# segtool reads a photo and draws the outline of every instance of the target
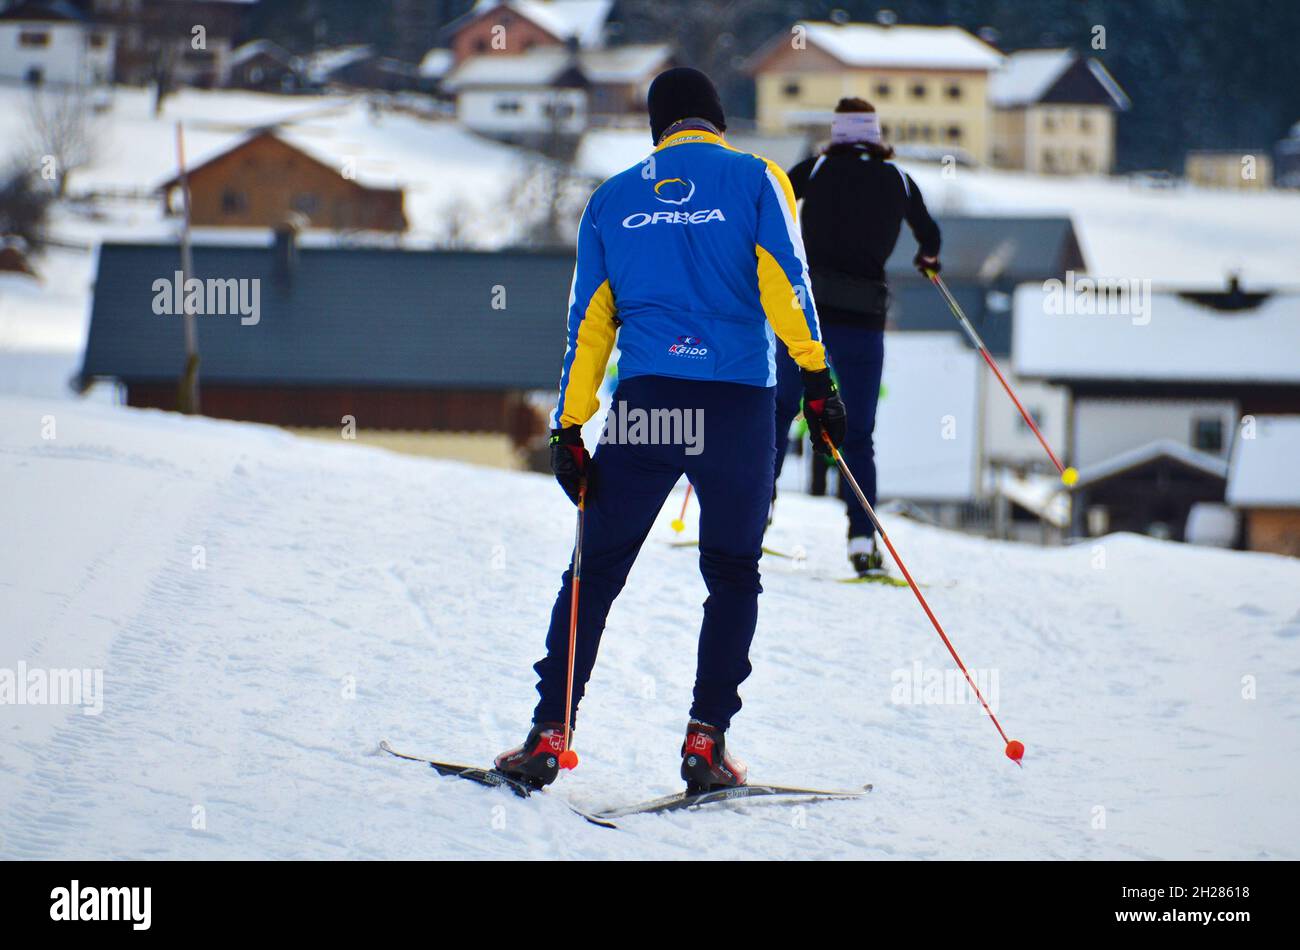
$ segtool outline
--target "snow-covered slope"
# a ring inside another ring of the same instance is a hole
[[[895,703],[899,673],[944,671],[951,665],[908,590],[839,585],[842,521],[835,502],[783,496],[771,544],[808,551],[803,564],[768,559],[752,675],[731,741],[762,779],[836,786],[874,781],[870,798],[798,809],[770,804],[628,821],[619,832],[589,827],[553,799],[604,807],[674,790],[703,588],[691,553],[666,546],[667,512],[614,610],[577,739],[583,764],[542,797],[524,802],[373,753],[381,736],[413,751],[478,762],[519,739],[533,702],[531,669],[569,543],[573,512],[549,479],[299,440],[273,429],[15,396],[0,400],[0,490],[5,500],[0,566],[0,669],[102,668],[103,712],[93,717],[67,706],[0,705],[0,857],[696,857],[704,840],[711,858],[1087,857],[1300,857],[1294,790],[1300,777],[1300,561],[1115,537],[1075,548],[1050,550],[981,541],[892,518],[894,538],[971,667],[995,673],[1000,718],[1028,750],[1023,771],[1004,758],[998,736],[974,703]],[[1243,698],[1243,677],[1253,677],[1258,698]]]

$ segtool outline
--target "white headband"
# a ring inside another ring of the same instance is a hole
[[[831,138],[832,144],[848,144],[864,142],[876,144],[883,143],[877,114],[873,112],[854,112],[852,113],[835,113],[832,122]]]

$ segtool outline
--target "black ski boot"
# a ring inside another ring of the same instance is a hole
[[[747,769],[743,763],[727,755],[725,749],[725,732],[711,725],[693,719],[688,722],[687,732],[681,751],[683,758],[681,774],[687,785],[687,793],[697,794],[717,789],[745,785]]]
[[[858,536],[849,538],[848,551],[849,560],[856,574],[860,577],[875,577],[887,575],[882,555],[875,543],[875,537]]]
[[[496,771],[538,789],[553,782],[557,777],[559,768],[559,757],[564,748],[564,724],[556,722],[535,724],[522,745],[502,753],[495,759],[494,766]]]

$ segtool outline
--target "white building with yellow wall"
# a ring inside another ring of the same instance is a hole
[[[1129,108],[1129,99],[1099,60],[1082,56],[1069,49],[1020,50],[1008,55],[1001,69],[991,75],[989,89],[992,112],[992,165],[1046,174],[1105,174],[1114,169],[1116,114]]]
[[[959,27],[800,22],[771,40],[752,59],[750,68],[756,83],[758,125],[764,133],[814,130],[825,132],[836,104],[841,97],[863,97],[876,107],[886,139],[893,144],[934,146],[961,152],[979,162],[989,162],[992,150],[988,88],[990,74],[1002,65],[1002,53]]]

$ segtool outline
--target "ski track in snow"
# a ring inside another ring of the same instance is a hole
[[[0,706],[0,858],[699,858],[771,858],[1300,858],[1300,825],[1292,800],[1300,770],[1300,562],[1116,536],[1066,549],[1040,549],[962,536],[890,516],[891,535],[971,670],[997,670],[999,719],[1028,748],[1023,771],[1005,759],[995,730],[961,683],[960,704],[895,704],[892,672],[953,666],[908,590],[831,583],[843,570],[840,504],[783,494],[770,544],[808,549],[807,564],[766,558],[754,666],[730,740],[757,779],[829,787],[876,784],[866,800],[799,806],[763,802],[623,821],[619,832],[592,827],[570,814],[558,797],[592,810],[678,790],[677,755],[689,701],[703,588],[693,551],[664,545],[681,493],[671,499],[613,611],[576,735],[582,766],[527,802],[377,753],[380,737],[414,753],[479,764],[523,736],[534,699],[532,669],[571,540],[572,510],[550,479],[303,440],[267,428],[11,396],[0,400],[0,486],[8,503],[0,559],[0,667],[103,667],[104,713],[52,706]],[[57,439],[41,439],[43,415],[57,417]],[[1257,699],[1241,698],[1245,675],[1256,677]],[[193,569],[194,545],[202,545],[207,566]]]

